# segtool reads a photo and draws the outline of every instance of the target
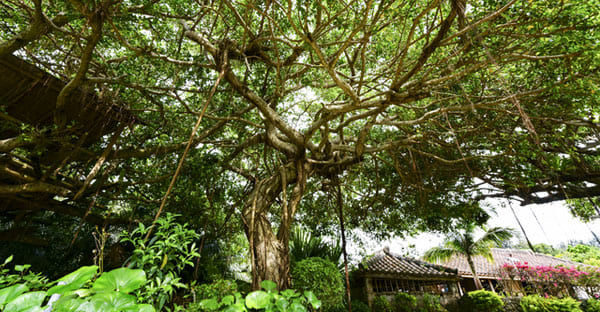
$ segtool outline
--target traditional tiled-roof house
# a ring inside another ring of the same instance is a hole
[[[456,269],[429,263],[419,260],[401,256],[393,253],[387,247],[382,250],[376,252],[374,256],[361,264],[359,268],[355,273],[355,284],[358,288],[354,289],[354,296],[367,301],[370,305],[375,296],[379,295],[386,296],[392,296],[398,292],[405,292],[417,295],[425,293],[430,293],[437,294],[443,297],[457,297],[462,294]]]
[[[464,256],[456,256],[447,261],[434,264],[401,256],[393,253],[386,247],[361,264],[355,274],[353,297],[367,301],[370,305],[375,296],[392,296],[398,292],[405,292],[417,295],[428,293],[436,294],[441,296],[442,302],[446,302],[476,288],[473,280],[473,275]],[[494,291],[498,290],[499,282],[504,276],[501,271],[504,264],[527,263],[531,266],[549,266],[553,267],[561,265],[567,267],[577,267],[583,264],[525,250],[492,248],[492,255],[495,261],[491,262],[481,256],[474,257],[473,259],[477,273],[485,289]],[[521,293],[522,287],[521,282],[517,281],[506,282],[502,283]]]
[[[494,261],[490,262],[482,256],[473,257],[476,271],[483,285],[486,289],[495,291],[495,289],[498,285],[498,280],[502,278],[501,270],[505,263],[513,264],[520,263],[527,263],[531,266],[550,266],[554,267],[560,265],[568,267],[576,267],[583,264],[543,254],[533,252],[530,250],[508,249],[492,248],[492,254]],[[461,286],[463,290],[468,291],[476,290],[473,279],[473,275],[464,256],[455,256],[447,261],[440,262],[437,264],[456,269],[461,279]]]

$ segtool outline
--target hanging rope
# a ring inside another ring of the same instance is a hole
[[[529,239],[515,211],[510,202],[510,200],[507,200],[507,202],[518,224],[525,237],[527,243],[530,249],[534,252],[536,252],[536,251]]]
[[[339,220],[340,224],[340,228],[342,241],[342,250],[344,261],[345,278],[346,284],[346,289],[348,304],[348,311],[352,312],[350,286],[348,264],[348,260],[346,246],[345,227],[344,223],[343,206],[343,200],[340,181],[337,175],[334,178],[336,186],[338,215]]]
[[[153,220],[152,224],[156,223],[161,214],[163,210],[167,200],[175,184],[177,178],[180,172],[186,157],[190,149],[198,129],[209,104],[216,91],[217,88],[225,74],[226,67],[227,61],[226,57],[227,53],[225,53],[225,60],[223,68],[220,73],[214,85],[213,86],[201,112],[191,133],[186,147],[177,167],[176,171],[173,176],[170,183],[168,188],[161,202],[161,204]],[[144,240],[148,240],[152,232],[152,227],[150,227],[144,239]]]

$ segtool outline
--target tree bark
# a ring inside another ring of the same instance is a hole
[[[477,274],[474,263],[470,255],[467,255],[467,260],[472,273],[475,284],[477,290],[479,290],[483,289],[483,286]]]
[[[300,161],[295,161],[280,168],[279,172],[268,178],[258,181],[245,203],[242,218],[247,238],[250,244],[250,248],[253,276],[252,285],[253,289],[259,289],[261,281],[270,280],[276,283],[280,289],[290,288],[289,234],[294,214],[304,192],[306,181],[310,168],[308,164]],[[282,202],[281,221],[276,234],[272,227],[268,215],[269,209],[282,192],[284,196]],[[288,202],[284,188],[295,182],[295,186]]]

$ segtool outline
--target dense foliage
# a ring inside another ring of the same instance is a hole
[[[587,312],[600,312],[600,300],[599,300],[596,298],[591,298],[585,301],[585,302],[582,306],[584,311]]]
[[[526,286],[526,292],[532,294],[558,296],[562,297],[575,296],[573,287],[577,286],[580,291],[585,291],[589,297],[595,297],[600,295],[598,286],[600,285],[600,270],[596,267],[583,267],[579,268],[559,266],[554,267],[550,266],[532,266],[526,263],[503,264],[501,272],[503,288],[506,293],[516,295],[521,291],[517,289],[512,289],[513,281],[516,280],[523,282]]]
[[[145,271],[148,277],[145,287],[137,294],[146,302],[151,302],[160,310],[171,299],[177,288],[183,288],[187,286],[180,282],[180,274],[185,267],[193,265],[192,259],[200,256],[197,251],[194,241],[199,236],[193,230],[189,229],[187,224],[181,224],[174,221],[177,215],[167,214],[162,218],[158,219],[154,225],[147,227],[140,223],[136,229],[130,233],[122,232],[122,242],[131,242],[135,249],[133,253],[126,263],[128,267],[141,269]],[[146,235],[152,230],[152,236],[148,239]]]
[[[302,291],[311,291],[323,302],[324,307],[333,307],[342,303],[345,288],[342,281],[342,277],[337,268],[333,263],[326,259],[315,257],[311,257],[298,262],[293,266],[291,274],[292,278],[292,284],[293,288]]]
[[[502,312],[503,310],[504,303],[500,297],[494,292],[483,290],[469,292],[467,295],[469,299],[470,308],[471,308],[473,312]]]
[[[300,222],[318,233],[338,233],[339,216],[343,215],[348,229],[361,229],[377,238],[426,230],[449,231],[464,223],[484,224],[488,217],[477,202],[489,196],[511,196],[526,204],[599,196],[600,163],[597,158],[599,41],[600,5],[597,0],[581,1],[528,0],[440,1],[208,1],[76,0],[66,1],[12,0],[0,2],[0,57],[16,56],[43,70],[33,77],[34,89],[46,85],[45,72],[54,75],[53,95],[39,101],[43,107],[22,110],[21,98],[34,93],[28,87],[11,90],[0,105],[0,196],[3,202],[0,231],[23,256],[43,249],[56,267],[69,250],[68,261],[91,261],[93,245],[87,223],[105,227],[112,233],[150,219],[160,210],[181,213],[207,242],[227,240],[241,233],[246,234],[255,290],[266,279],[288,288],[290,266],[288,249],[291,227]],[[331,193],[340,186],[343,191],[342,214],[334,209]]]
[[[373,299],[372,306],[372,311],[393,312],[393,308],[392,305],[388,299],[384,296],[377,296]]]
[[[290,238],[290,261],[293,263],[301,261],[308,258],[319,257],[328,260],[336,265],[340,264],[340,259],[342,254],[342,250],[339,241],[335,245],[324,241],[322,237],[316,236],[306,230],[297,227],[292,230]]]
[[[574,261],[591,265],[596,266],[600,266],[600,249],[599,247],[581,244],[573,246],[568,246],[566,252],[562,256]]]
[[[414,296],[410,294],[402,292],[400,292],[395,295],[394,294],[393,303],[394,311],[397,312],[410,312],[415,310],[417,306],[417,298]]]
[[[530,295],[522,298],[520,304],[524,312],[537,312],[541,311],[548,312],[583,312],[580,308],[580,303],[576,300],[569,297],[560,299],[553,297],[549,297],[547,298],[536,295]]]

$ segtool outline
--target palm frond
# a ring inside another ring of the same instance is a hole
[[[496,246],[501,246],[503,242],[504,242],[510,239],[514,236],[514,230],[510,228],[494,227],[495,228],[488,229],[484,235],[479,239],[475,243],[475,245],[484,244],[489,244],[491,243]]]
[[[290,260],[292,263],[297,262],[310,257],[320,257],[329,260],[338,266],[341,257],[342,251],[339,241],[335,246],[324,241],[321,237],[313,236],[310,232],[296,226],[290,233],[290,241],[289,245],[290,249]]]
[[[488,243],[484,243],[477,241],[480,243],[473,245],[473,246],[472,250],[471,248],[471,255],[474,256],[482,256],[487,259],[490,263],[494,263],[494,260],[491,249],[494,245],[493,244],[489,242]]]
[[[425,252],[425,253],[423,257],[426,261],[433,262],[440,262],[448,260],[454,256],[455,255],[461,254],[461,252],[453,248],[445,247],[434,247]]]

